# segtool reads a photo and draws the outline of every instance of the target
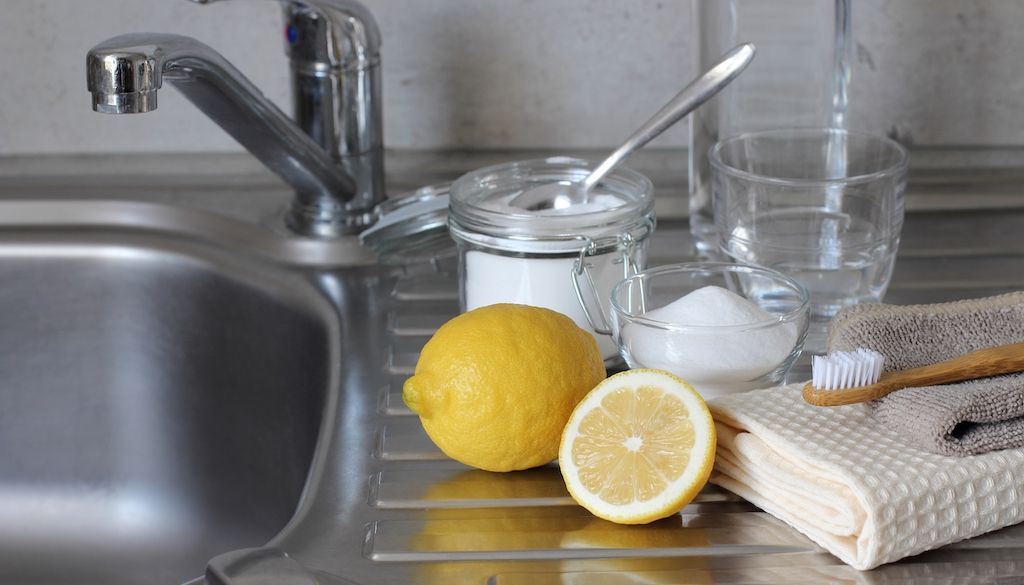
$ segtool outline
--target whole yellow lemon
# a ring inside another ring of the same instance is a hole
[[[479,308],[455,317],[440,328],[422,349],[414,374],[403,386],[403,400],[419,417],[428,435],[446,455],[467,465],[490,471],[513,471],[546,464],[557,457],[561,434],[576,404],[605,377],[604,365],[595,338],[567,317],[550,309],[514,304],[499,304]]]

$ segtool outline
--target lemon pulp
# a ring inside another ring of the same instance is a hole
[[[685,405],[678,399],[655,387],[642,387],[635,390],[619,389],[605,396],[600,406],[587,413],[580,425],[580,435],[572,448],[572,457],[580,471],[582,485],[608,502],[621,505],[636,501],[648,501],[662,492],[681,475],[689,460],[689,454],[694,444],[694,430]]]
[[[715,442],[713,423],[703,400],[687,383],[668,373],[656,370],[636,370],[616,375],[601,383],[577,406],[564,432],[559,454],[562,472],[571,495],[597,516],[621,523],[646,523],[672,514],[692,499],[707,480],[713,463]]]

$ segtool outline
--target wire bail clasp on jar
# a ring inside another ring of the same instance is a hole
[[[585,235],[574,236],[584,243],[572,267],[571,275],[577,299],[590,326],[595,333],[603,335],[612,335],[612,328],[610,324],[610,314],[605,306],[605,301],[611,302],[609,298],[603,300],[587,260],[596,256],[601,248],[597,240]],[[622,265],[622,279],[626,279],[642,270],[633,253],[639,249],[638,244],[654,230],[652,219],[646,219],[641,236],[635,236],[628,231],[615,237],[615,247],[622,256],[614,262]]]

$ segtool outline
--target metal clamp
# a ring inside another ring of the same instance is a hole
[[[577,298],[590,326],[594,332],[604,335],[612,335],[610,314],[606,309],[587,261],[588,257],[597,255],[598,246],[592,238],[580,235],[575,237],[585,243],[573,265],[571,275]],[[635,244],[640,241],[627,232],[617,237],[616,247],[621,250],[621,259],[617,261],[622,264],[623,272],[623,280],[639,272],[640,268],[637,262],[633,260],[632,254]],[[646,235],[653,229],[653,222],[648,220]],[[595,318],[595,313],[600,317],[600,323]]]

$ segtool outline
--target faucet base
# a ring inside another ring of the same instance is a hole
[[[372,211],[347,210],[340,212],[332,206],[326,207],[314,204],[305,204],[299,201],[294,201],[286,210],[284,219],[285,225],[291,232],[309,237],[326,238],[332,238],[359,233],[373,223],[374,216]]]

